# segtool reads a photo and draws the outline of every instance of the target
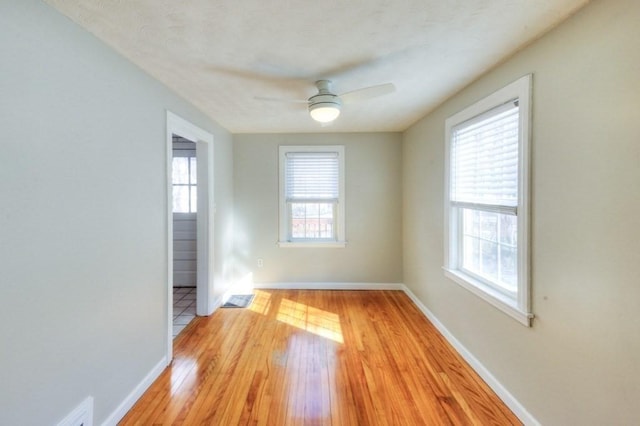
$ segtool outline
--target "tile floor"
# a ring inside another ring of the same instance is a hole
[[[175,338],[186,326],[190,322],[195,318],[196,310],[196,287],[173,287],[173,337]]]

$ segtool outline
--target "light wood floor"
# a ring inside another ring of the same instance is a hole
[[[210,317],[197,317],[174,341],[174,361],[124,418],[121,424],[248,425],[499,425],[522,424],[457,354],[402,291],[278,291],[256,291],[256,298],[250,309],[219,309]]]

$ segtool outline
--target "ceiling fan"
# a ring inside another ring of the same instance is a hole
[[[387,83],[363,88],[337,95],[332,92],[330,80],[317,80],[315,84],[319,92],[306,100],[292,100],[262,97],[256,97],[256,99],[270,101],[279,101],[303,103],[307,103],[310,116],[315,120],[321,123],[329,123],[335,120],[339,115],[341,110],[342,104],[349,104],[373,98],[394,92],[396,86],[392,83]]]

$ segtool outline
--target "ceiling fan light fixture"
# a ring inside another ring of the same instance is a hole
[[[308,99],[308,107],[311,117],[316,121],[322,123],[328,123],[334,121],[340,114],[342,103],[341,99],[331,92],[331,82],[328,80],[320,80],[315,83],[318,89],[318,94],[317,94]]]
[[[388,83],[366,87],[345,93],[339,96],[332,92],[330,80],[319,80],[315,82],[318,92],[317,94],[307,99],[308,111],[313,120],[324,124],[333,122],[340,114],[343,101],[351,103],[376,97],[390,93],[396,90],[393,83]],[[256,99],[278,101],[283,101],[283,99],[256,97]],[[289,100],[292,102],[301,103],[306,101],[300,100]]]
[[[311,117],[316,121],[323,123],[328,123],[334,121],[340,114],[340,104],[338,103],[329,102],[325,103],[323,102],[309,105],[309,112]]]

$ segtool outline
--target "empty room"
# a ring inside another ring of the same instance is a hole
[[[0,425],[308,425],[640,425],[640,189],[640,2],[635,0],[295,1],[170,1],[1,0],[0,9],[0,119],[4,130],[0,165]]]

